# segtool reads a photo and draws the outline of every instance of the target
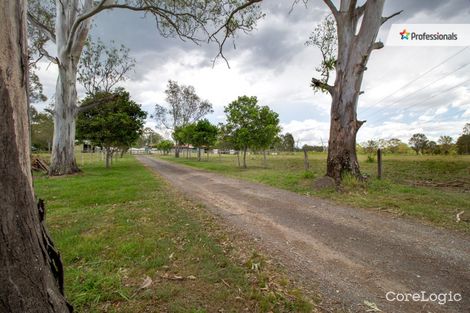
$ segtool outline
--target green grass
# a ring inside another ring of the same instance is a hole
[[[388,211],[396,214],[409,216],[441,226],[470,232],[470,156],[443,156],[383,155],[383,180],[377,180],[377,163],[368,162],[366,155],[359,155],[360,164],[363,174],[367,174],[369,178],[367,182],[363,183],[350,178],[345,180],[342,191],[338,192],[334,190],[315,190],[313,186],[313,180],[324,175],[326,167],[326,153],[309,153],[310,169],[305,172],[303,162],[303,153],[270,155],[267,168],[263,168],[261,155],[247,155],[248,169],[238,168],[236,156],[223,155],[219,157],[214,155],[200,162],[193,158],[189,159],[183,157],[176,159],[171,156],[158,156],[164,159],[195,167],[204,169],[239,178],[262,183],[307,195],[317,196],[353,206]],[[461,222],[456,223],[456,214],[464,210]]]
[[[223,312],[271,312],[311,312],[313,306],[285,277],[280,270],[262,259],[251,246],[240,246],[234,238],[235,234],[227,234],[223,227],[201,207],[189,201],[174,191],[159,177],[154,175],[131,157],[117,160],[111,169],[105,169],[102,162],[85,155],[83,173],[69,177],[49,178],[40,175],[34,178],[37,196],[46,200],[48,228],[63,257],[65,272],[66,296],[78,312]],[[147,277],[152,279],[151,285],[146,288],[140,288]],[[259,268],[253,267],[253,261],[262,264]]]

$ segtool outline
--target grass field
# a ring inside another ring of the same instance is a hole
[[[49,178],[40,175],[34,178],[37,196],[46,200],[48,228],[62,255],[65,267],[66,295],[78,312],[311,312],[313,306],[279,269],[247,244],[242,245],[230,234],[202,208],[178,195],[159,177],[155,176],[130,156],[117,160],[112,168],[107,170],[97,157],[76,158],[79,163],[83,160],[83,173],[69,177]]]
[[[407,155],[403,156],[387,155],[383,156],[383,180],[377,180],[377,163],[368,163],[364,154],[359,156],[362,172],[369,176],[368,182],[363,183],[351,178],[345,179],[342,191],[338,192],[332,189],[320,190],[315,190],[313,186],[313,180],[324,175],[326,164],[326,153],[309,153],[310,168],[308,172],[304,170],[302,153],[274,155],[268,157],[267,167],[263,168],[262,155],[247,155],[248,169],[238,168],[236,156],[223,155],[221,156],[211,155],[209,160],[198,161],[194,158],[188,159],[184,157],[177,159],[171,156],[157,156],[167,160],[212,171],[231,176],[254,181],[308,195],[318,196],[354,206],[392,212],[396,214],[410,216],[441,226],[470,232],[470,156],[419,156]],[[463,211],[462,220],[456,223],[456,215]]]

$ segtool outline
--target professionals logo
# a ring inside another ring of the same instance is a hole
[[[406,27],[401,33],[400,31],[401,39],[402,40],[409,40],[410,32],[407,32]]]
[[[470,46],[470,24],[419,24],[406,23],[402,24],[393,24],[389,31],[388,37],[386,45],[397,46],[405,46],[409,47],[416,46]]]

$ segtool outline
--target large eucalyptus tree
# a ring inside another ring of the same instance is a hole
[[[151,14],[155,19],[157,29],[163,37],[175,37],[196,43],[207,42],[215,42],[219,48],[218,56],[223,57],[223,47],[227,40],[234,35],[237,30],[248,31],[252,30],[256,22],[261,17],[257,4],[263,0],[188,0],[184,1],[174,0],[31,0],[28,11],[28,19],[30,23],[30,35],[36,39],[36,51],[58,66],[58,76],[55,96],[54,119],[54,136],[52,154],[51,175],[62,175],[78,171],[74,156],[75,126],[76,116],[82,109],[78,106],[77,97],[77,74],[78,64],[86,41],[88,37],[93,17],[106,10],[123,9]],[[48,53],[46,42],[54,43],[55,47],[55,53]]]
[[[364,122],[357,119],[357,110],[358,98],[361,93],[361,86],[366,65],[373,50],[383,48],[384,44],[376,39],[380,28],[386,21],[400,13],[395,13],[387,17],[382,17],[385,0],[367,0],[361,5],[357,6],[357,0],[341,0],[338,7],[330,0],[323,0],[329,8],[336,23],[337,51],[336,63],[331,61],[331,47],[320,47],[324,60],[321,69],[335,68],[336,74],[334,85],[328,85],[328,76],[322,75],[323,79],[312,78],[312,84],[313,88],[319,88],[329,93],[332,97],[327,165],[327,175],[339,182],[343,174],[348,172],[357,177],[361,177],[356,151],[356,134]],[[325,25],[327,29],[332,27],[328,20]],[[325,37],[331,40],[331,36]]]
[[[35,203],[31,171],[29,130],[28,125],[28,69],[26,19],[26,0],[1,0],[0,5],[0,148],[0,201],[1,205],[0,236],[0,312],[22,313],[27,312],[70,312],[71,308],[67,303],[63,295],[63,270],[59,255],[53,245],[44,225],[44,208],[41,204],[38,208]]]

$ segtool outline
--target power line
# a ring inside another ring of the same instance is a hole
[[[406,98],[409,98],[409,96],[417,93],[438,82],[451,75],[452,75],[461,70],[467,66],[470,65],[470,63],[466,63],[455,70],[448,73],[444,76],[440,77],[439,78],[424,86],[394,101],[387,105],[390,106],[400,102]],[[370,118],[375,116],[384,110],[382,109],[370,114],[367,119],[371,119]]]
[[[470,82],[470,78],[468,79],[467,79],[462,82],[458,83],[458,84],[448,88],[443,91],[436,93],[432,94],[431,96],[424,99],[420,99],[419,102],[415,102],[414,104],[408,105],[408,107],[402,108],[400,112],[400,114],[403,113],[404,110],[412,107],[419,103],[421,103],[427,101],[436,97],[440,95],[446,94],[448,92],[459,87],[460,87],[468,82]],[[373,120],[371,121],[374,122],[378,122],[383,120],[388,117],[382,117],[381,119]]]
[[[385,100],[397,93],[397,92],[402,90],[403,88],[407,87],[412,83],[418,80],[426,75],[455,57],[463,52],[470,47],[468,46],[464,47],[464,48],[453,54],[438,64],[429,69],[423,73],[419,75],[399,88],[393,91],[393,92],[382,98],[377,102],[374,104],[376,105],[383,102]]]

